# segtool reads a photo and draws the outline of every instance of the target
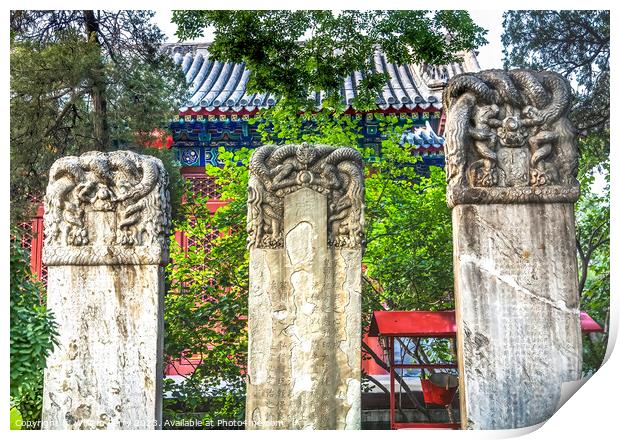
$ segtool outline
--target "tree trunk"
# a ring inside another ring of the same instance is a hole
[[[92,85],[90,94],[93,105],[93,130],[95,141],[95,149],[102,151],[108,150],[109,144],[109,132],[107,112],[106,89],[106,85],[104,73],[105,66],[100,55],[100,59],[96,67],[92,72]],[[84,19],[88,41],[91,41],[98,45],[100,54],[101,54],[101,43],[98,37],[99,33],[99,23],[95,15],[93,10],[84,10]]]

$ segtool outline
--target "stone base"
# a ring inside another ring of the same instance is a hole
[[[43,406],[43,427],[50,429],[152,429],[161,426],[163,323],[163,268],[155,265],[138,266],[51,266],[48,270],[48,307],[54,314],[59,326],[59,345],[48,359],[45,374]]]
[[[553,415],[560,397],[562,383],[579,379],[581,371],[581,340],[573,204],[458,205],[453,210],[456,313],[458,331],[462,426],[469,429],[503,429],[527,427],[544,421]]]

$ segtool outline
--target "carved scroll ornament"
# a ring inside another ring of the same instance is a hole
[[[479,203],[575,202],[579,196],[579,185],[576,179],[577,169],[577,150],[572,126],[567,118],[571,96],[570,86],[564,78],[553,72],[487,70],[477,73],[468,73],[455,76],[444,90],[443,100],[446,110],[446,171],[448,182],[448,205],[452,207],[459,204]]]
[[[59,159],[51,167],[45,201],[45,225],[44,262],[48,265],[157,264],[167,262],[170,219],[170,198],[168,190],[168,175],[160,160],[151,156],[144,156],[128,151],[116,151],[111,153],[89,152],[78,157],[72,156]]]
[[[253,154],[250,164],[250,179],[248,189],[248,220],[247,227],[249,248],[283,248],[283,234],[284,196],[306,186],[327,196],[328,210],[328,245],[345,248],[357,248],[363,244],[363,205],[364,201],[363,164],[361,154],[352,148],[339,148],[321,145],[313,146],[304,143],[300,145],[287,145],[279,147],[269,145],[258,148]]]

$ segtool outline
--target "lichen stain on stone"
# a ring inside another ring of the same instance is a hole
[[[120,313],[118,313],[116,317],[116,322],[119,333],[123,339],[127,339],[128,335],[127,328],[125,322],[124,316]]]
[[[479,224],[477,220],[478,213],[475,205],[462,205],[455,208],[459,211],[459,221],[462,225],[463,229],[463,233],[461,236],[466,242],[465,246],[475,252],[480,252],[480,244],[477,239],[479,236]]]
[[[72,412],[66,412],[65,415],[65,419],[68,424],[71,425],[75,424],[76,420],[72,414],[70,413]]]
[[[71,341],[68,347],[68,356],[70,360],[74,360],[77,357],[78,353],[78,346],[75,341],[74,339],[73,341]]]
[[[77,407],[77,408],[74,413],[75,417],[79,419],[86,419],[90,417],[91,415],[91,406],[86,404],[82,404]]]
[[[152,379],[149,375],[145,375],[144,378],[144,385],[146,390],[148,390],[152,389],[153,385],[153,381]]]
[[[123,287],[121,278],[121,274],[119,272],[119,268],[114,266],[113,265],[110,269],[112,279],[114,286],[114,291],[117,299],[118,305],[122,307],[124,305],[123,296]]]
[[[64,380],[61,385],[60,390],[64,392],[72,390],[71,389],[71,387],[68,381],[66,380]]]
[[[141,321],[140,320],[142,313],[142,307],[140,302],[136,301],[131,301],[128,306],[130,316],[132,324],[133,323],[137,323]]]

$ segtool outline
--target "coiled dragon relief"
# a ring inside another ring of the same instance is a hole
[[[248,216],[247,227],[249,248],[282,248],[283,241],[284,196],[305,186],[327,196],[328,210],[328,245],[336,247],[355,248],[363,245],[363,206],[364,200],[363,167],[361,154],[353,148],[339,148],[321,145],[313,146],[304,143],[300,145],[287,145],[279,147],[268,145],[257,149],[250,160],[250,177],[248,189]]]
[[[448,84],[442,97],[446,110],[446,171],[448,182],[448,203],[451,207],[465,203],[575,202],[579,195],[579,186],[576,179],[577,167],[577,152],[573,128],[567,118],[571,97],[570,86],[566,79],[555,73],[519,69],[510,71],[492,70],[457,75]]]
[[[111,153],[89,152],[77,157],[71,156],[58,159],[50,169],[49,182],[45,198],[45,215],[44,220],[45,234],[44,257],[47,265],[68,264],[158,264],[167,258],[168,233],[170,224],[170,205],[168,189],[168,175],[160,160],[151,156],[144,156],[128,151],[116,151]]]

